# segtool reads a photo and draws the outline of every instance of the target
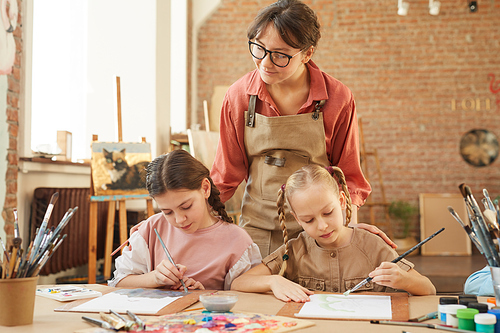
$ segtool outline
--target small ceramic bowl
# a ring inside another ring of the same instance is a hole
[[[216,312],[226,312],[231,310],[234,306],[238,299],[237,295],[233,293],[229,292],[216,292],[212,293],[202,294],[198,297],[207,311]]]

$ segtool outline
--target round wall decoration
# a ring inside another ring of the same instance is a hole
[[[490,131],[483,129],[474,129],[464,134],[461,139],[460,144],[460,153],[464,160],[471,165],[478,167],[488,166],[495,161],[498,156],[499,150],[499,144],[496,136]]]

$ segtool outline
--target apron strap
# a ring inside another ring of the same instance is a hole
[[[322,107],[323,107],[326,102],[326,100],[319,100],[321,101],[317,101],[316,103],[314,112],[312,113],[312,117],[314,120],[318,120],[319,116],[319,112]]]
[[[255,108],[257,97],[257,95],[251,95],[249,99],[249,100],[248,112],[246,122],[246,126],[251,127],[255,127]]]

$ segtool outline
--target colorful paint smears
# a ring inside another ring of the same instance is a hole
[[[147,330],[161,333],[173,332],[171,333],[184,332],[193,332],[198,333],[207,332],[229,332],[240,333],[267,332],[271,333],[278,332],[285,332],[297,329],[297,324],[304,320],[290,318],[249,313],[236,312],[216,313],[204,311],[189,313],[182,312],[174,314],[170,314],[150,319],[146,322]]]

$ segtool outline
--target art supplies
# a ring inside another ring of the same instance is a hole
[[[470,333],[471,331],[451,327],[442,325],[427,323],[408,322],[386,321],[381,321],[373,320],[369,322],[373,324],[392,325],[404,326],[421,327],[425,327],[435,329],[443,330],[460,333]]]
[[[34,240],[30,244],[26,252],[22,248],[22,239],[20,236],[17,214],[17,210],[14,210],[15,220],[14,237],[12,246],[8,252],[2,240],[0,240],[4,254],[3,259],[0,264],[1,268],[1,278],[22,278],[38,276],[40,271],[60,245],[67,235],[65,234],[61,236],[61,232],[68,223],[78,208],[78,207],[68,209],[66,213],[56,228],[48,228],[48,223],[54,206],[59,194],[56,191],[52,196],[40,228],[36,231]]]
[[[441,228],[441,229],[437,231],[433,234],[422,241],[410,249],[393,260],[390,262],[395,263],[397,263],[398,262],[412,252],[417,249],[437,235],[442,232],[445,228]],[[344,296],[348,296],[351,292],[355,291],[363,286],[369,282],[374,278],[370,277],[367,277],[367,278],[359,283],[354,287],[348,290],[344,293]]]
[[[97,298],[88,301],[71,308],[55,309],[55,311],[86,312],[108,312],[111,308],[118,313],[126,313],[128,312],[142,314],[157,314],[161,309],[186,295],[184,292],[167,290],[153,289],[120,289],[109,293]],[[195,301],[198,301],[197,295]]]
[[[390,303],[392,316],[391,320],[396,321],[409,321],[409,304],[408,293],[404,292],[365,292],[347,297],[340,293],[335,294],[315,291],[315,295],[335,296],[336,299],[327,299],[327,301],[322,303],[330,304],[341,299],[347,300],[352,296],[382,296],[390,298]],[[297,318],[297,314],[299,314],[301,310],[307,303],[286,302],[278,312],[277,315],[282,316]],[[327,317],[338,320],[354,320],[353,315],[340,313],[340,311],[334,310],[339,314],[335,318]],[[369,318],[366,313],[365,315],[357,317],[356,320],[370,320],[375,318]],[[300,318],[318,318],[314,313],[312,317],[307,316],[303,313]],[[315,303],[319,305],[321,299],[316,299]],[[348,307],[348,303],[344,303],[342,306]],[[348,302],[355,302],[352,298]],[[335,306],[337,305],[333,304],[331,305]]]
[[[300,310],[295,316],[301,318],[350,319],[392,319],[391,296],[375,295],[353,295],[345,296],[341,294],[315,294],[310,296],[310,301],[305,303]]]
[[[79,287],[71,285],[66,285],[62,286],[56,286],[51,288],[47,288],[37,289],[36,295],[57,300],[62,302],[71,301],[78,299],[83,299],[97,297],[102,296],[102,292],[95,291],[87,288]]]
[[[422,316],[410,319],[409,321],[412,322],[420,322],[432,319],[436,319],[438,315],[438,311],[433,311],[435,312],[432,312]]]
[[[215,312],[209,313],[201,312],[179,313],[162,316],[155,318],[149,318],[145,321],[146,329],[158,332],[193,332],[200,331],[211,332],[209,331],[217,332],[228,331],[237,333],[240,332],[250,333],[255,332],[285,332],[297,330],[308,327],[315,326],[314,322],[301,319],[290,318],[252,313],[238,312]]]
[[[466,205],[467,213],[470,225],[466,225],[463,221],[453,209],[452,207],[447,207],[453,216],[462,226],[480,252],[486,259],[489,267],[500,267],[500,257],[499,253],[500,231],[499,222],[500,214],[500,210],[497,204],[492,201],[487,190],[483,189],[484,198],[482,200],[485,210],[482,212],[470,189],[465,183],[459,184],[459,189],[464,199]]]
[[[155,227],[155,229],[154,230],[169,260],[175,267],[176,265],[167,248],[163,241]],[[184,289],[184,292],[188,292],[187,286],[186,288],[184,281],[181,279],[180,281]]]

